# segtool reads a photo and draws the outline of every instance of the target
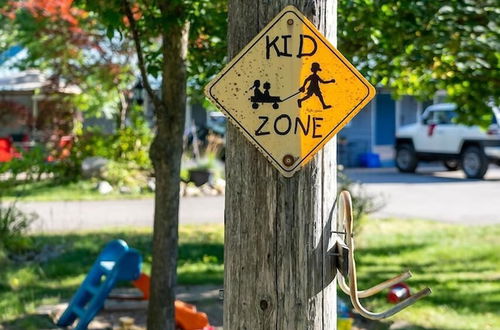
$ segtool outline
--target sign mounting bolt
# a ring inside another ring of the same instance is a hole
[[[292,155],[288,154],[283,157],[283,161],[282,159],[284,165],[289,167],[290,166],[294,164],[295,160],[295,159]]]
[[[293,25],[294,22],[293,19],[288,19],[287,22],[288,25]]]

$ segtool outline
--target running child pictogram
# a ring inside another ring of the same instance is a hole
[[[299,91],[300,92],[304,93],[306,84],[309,82],[309,85],[307,89],[307,94],[302,98],[297,100],[298,106],[300,109],[302,106],[302,102],[308,99],[313,95],[317,96],[320,101],[322,105],[324,110],[331,108],[332,106],[326,104],[323,98],[319,83],[327,84],[328,83],[335,83],[335,79],[328,80],[326,81],[322,79],[316,72],[321,71],[320,64],[314,61],[311,66],[312,74],[307,77]]]

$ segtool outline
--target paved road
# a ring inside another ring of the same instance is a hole
[[[442,167],[433,166],[419,169],[416,174],[400,174],[395,168],[372,169],[349,169],[345,172],[351,179],[362,182],[369,193],[385,200],[385,206],[373,215],[379,218],[389,217],[429,219],[453,223],[461,223],[474,225],[495,224],[500,224],[500,167],[491,166],[484,180],[466,180],[462,171],[448,172]]]
[[[91,201],[51,202],[37,202],[19,203],[22,209],[36,212],[40,218],[32,226],[32,230],[39,232],[70,231],[89,229],[99,229],[113,227],[135,226],[142,227],[151,227],[153,223],[153,199],[146,199],[142,200]],[[180,207],[180,220],[181,224],[223,223],[224,215],[224,197],[203,197],[181,198]]]
[[[461,171],[449,172],[440,167],[426,167],[413,174],[400,174],[394,168],[372,169],[349,169],[345,171],[352,179],[361,181],[369,193],[385,201],[385,207],[375,213],[375,217],[421,218],[446,222],[478,225],[500,223],[500,167],[491,167],[485,180],[466,180]],[[152,226],[153,212],[153,199],[140,200],[94,201],[64,202],[31,202],[20,204],[23,209],[37,212],[41,218],[31,227],[35,231],[42,232],[65,231],[131,226],[145,227]],[[224,197],[194,197],[181,199],[180,212],[180,223],[185,224],[223,223],[224,215]]]

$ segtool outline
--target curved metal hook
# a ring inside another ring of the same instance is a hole
[[[357,294],[359,298],[364,298],[369,297],[381,291],[412,277],[411,271],[407,271],[393,278],[387,280],[368,289],[358,291]],[[341,289],[345,294],[350,295],[350,289],[346,282],[344,276],[338,271],[338,284]]]
[[[352,232],[352,202],[350,193],[346,191],[342,191],[340,195],[341,217],[343,218],[346,234],[346,243],[349,248],[348,258],[349,268],[349,290],[346,292],[348,288],[342,275],[339,272],[339,285],[343,291],[350,295],[351,301],[354,307],[363,317],[371,319],[381,319],[389,317],[393,315],[431,293],[431,289],[427,288],[413,295],[386,311],[378,313],[371,312],[365,309],[360,303],[359,298],[370,296],[392,285],[397,279],[397,283],[404,279],[411,277],[411,273],[407,272],[364,291],[358,291],[357,284],[356,267],[354,257],[354,242]]]

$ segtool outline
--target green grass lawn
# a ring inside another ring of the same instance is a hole
[[[81,282],[105,243],[113,239],[120,238],[125,240],[131,246],[140,250],[144,260],[143,271],[149,274],[151,262],[151,234],[150,230],[130,230],[120,231],[113,231],[93,232],[73,234],[34,236],[39,247],[46,245],[57,246],[65,250],[61,255],[46,263],[36,263],[32,262],[19,264],[12,262],[0,264],[0,322],[17,316],[21,314],[33,312],[37,306],[49,303],[56,303],[62,300],[70,298]],[[223,226],[210,225],[212,226],[183,226],[180,230],[180,237],[178,279],[179,284],[221,284],[223,280]]]
[[[404,329],[500,329],[500,226],[471,227],[422,221],[398,220],[379,221],[367,221],[362,233],[357,239],[357,257],[360,289],[366,288],[408,269],[413,271],[414,277],[407,281],[414,292],[428,286],[432,288],[433,294],[379,326],[386,329],[392,320],[403,320],[415,325]],[[78,286],[105,242],[115,238],[122,238],[142,252],[145,260],[144,271],[149,272],[151,259],[150,250],[150,232],[146,230],[111,231],[74,234],[35,236],[36,244],[64,247],[64,253],[46,263],[0,264],[0,321],[30,312],[43,303],[54,303],[70,297]],[[223,283],[223,226],[185,226],[180,229],[179,282],[183,284]],[[365,304],[373,310],[380,311],[391,306],[385,300],[385,292],[365,300]]]
[[[146,192],[123,194],[116,190],[108,194],[104,195],[100,194],[96,189],[96,182],[89,180],[83,180],[76,182],[63,184],[57,183],[57,184],[50,180],[17,185],[12,187],[2,188],[2,198],[8,201],[18,198],[23,201],[60,201],[83,200],[101,200],[151,198],[155,195],[151,192]]]
[[[444,224],[424,221],[392,220],[368,221],[357,241],[357,266],[359,274],[359,289],[370,287],[407,269],[412,270],[414,277],[407,281],[414,293],[428,286],[433,290],[433,294],[421,300],[411,307],[394,316],[394,319],[404,320],[426,329],[500,329],[500,226],[474,227]],[[385,302],[385,294],[380,294],[372,299],[366,298],[366,304],[376,311],[381,311],[391,306]]]

